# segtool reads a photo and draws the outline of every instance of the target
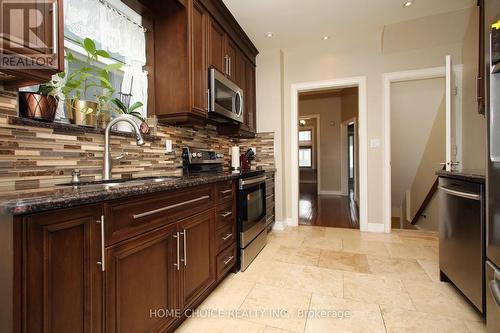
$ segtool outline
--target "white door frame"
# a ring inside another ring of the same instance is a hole
[[[309,115],[299,116],[299,120],[302,119],[315,119],[316,121],[316,132],[314,133],[315,137],[313,140],[314,144],[314,149],[316,149],[315,156],[316,154],[316,160],[317,182],[317,191],[318,195],[320,193],[321,175],[321,162],[320,164],[321,148],[320,146],[321,142],[321,138],[320,119],[321,119],[319,114],[311,114]],[[300,182],[300,177],[299,180]]]
[[[392,207],[391,196],[391,135],[391,84],[399,82],[420,80],[438,78],[446,78],[446,66],[438,67],[415,70],[386,73],[383,76],[383,85],[384,105],[383,109],[384,127],[384,204],[384,218],[385,232],[390,234],[391,230]],[[457,88],[461,90],[462,84],[462,77],[463,65],[457,65],[452,68],[455,75]],[[458,126],[461,126],[461,101],[458,95],[455,100],[457,112],[460,116],[457,120],[457,133],[461,132]],[[461,147],[461,143],[457,144]]]
[[[341,189],[341,193],[344,197],[348,195],[348,178],[349,178],[347,165],[349,152],[347,146],[348,145],[347,138],[348,125],[353,122],[355,134],[354,137],[354,177],[355,181],[354,192],[354,199],[356,200],[357,195],[356,190],[358,180],[356,176],[357,170],[358,151],[357,151],[356,147],[358,143],[356,139],[356,133],[358,126],[358,121],[356,116],[341,123],[341,161],[342,165],[341,170],[342,170]]]
[[[292,213],[290,226],[298,226],[299,198],[299,177],[298,154],[298,105],[299,93],[306,92],[339,88],[358,87],[359,109],[358,117],[359,135],[359,160],[360,170],[359,174],[360,194],[360,231],[381,231],[377,224],[369,224],[367,216],[368,199],[367,190],[367,121],[367,99],[366,76],[348,78],[322,81],[291,84],[291,134],[290,138],[291,174],[291,208]]]

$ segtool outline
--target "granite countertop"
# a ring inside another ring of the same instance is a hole
[[[442,170],[437,171],[436,174],[437,176],[451,178],[462,180],[479,183],[485,183],[486,175],[486,174],[485,170],[467,170],[463,169],[465,170],[450,171]]]
[[[0,195],[0,214],[9,215],[19,215],[33,213],[42,211],[95,203],[132,196],[148,194],[163,191],[167,191],[238,178],[238,175],[229,173],[184,176],[167,176],[161,181],[155,181],[155,179],[141,179],[129,181],[121,183],[107,184],[99,184],[76,187],[68,186],[56,186],[31,190],[22,190]]]

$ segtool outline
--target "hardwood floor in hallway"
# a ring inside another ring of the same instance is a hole
[[[352,195],[346,196],[318,196],[316,183],[300,183],[299,213],[299,224],[302,225],[346,228],[359,229],[359,214],[357,205],[353,199]]]

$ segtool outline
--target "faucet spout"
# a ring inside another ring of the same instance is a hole
[[[116,124],[120,122],[126,122],[130,124],[134,130],[136,138],[136,143],[139,147],[145,144],[145,143],[139,127],[135,121],[130,118],[126,116],[121,116],[114,119],[107,125],[105,132],[104,160],[103,169],[103,180],[111,180],[111,167],[112,167],[111,163],[110,140],[111,128]]]

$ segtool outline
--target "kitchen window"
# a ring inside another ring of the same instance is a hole
[[[299,149],[299,167],[307,168],[311,168],[312,166],[312,147],[302,147],[300,148]]]

